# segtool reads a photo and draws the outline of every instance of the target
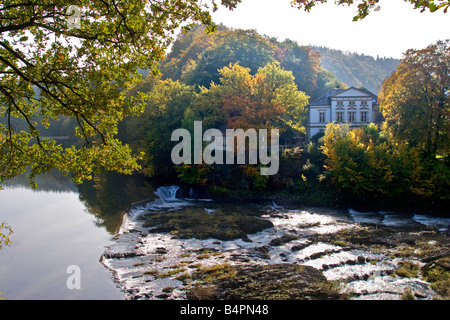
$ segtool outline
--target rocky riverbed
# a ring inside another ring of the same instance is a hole
[[[364,213],[351,210],[345,211],[315,208],[285,209],[274,204],[220,204],[206,200],[190,200],[181,198],[176,187],[168,187],[157,192],[157,199],[131,207],[125,218],[123,226],[111,245],[105,249],[100,261],[112,272],[114,280],[128,299],[355,299],[450,299],[450,238],[446,235],[449,219],[386,212],[372,212]]]

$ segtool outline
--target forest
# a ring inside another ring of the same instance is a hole
[[[57,118],[39,116],[32,131],[39,131],[41,135],[38,141],[41,145],[51,138],[58,141],[43,148],[62,148],[78,161],[70,170],[76,181],[89,180],[109,168],[117,168],[124,173],[138,172],[148,178],[183,184],[206,190],[214,196],[229,197],[263,196],[289,198],[305,204],[320,205],[405,209],[420,206],[428,210],[441,210],[449,204],[450,171],[449,166],[449,78],[450,58],[448,41],[440,42],[421,50],[405,52],[404,59],[376,58],[324,48],[304,46],[289,40],[279,41],[250,30],[230,29],[220,24],[214,33],[206,32],[204,26],[196,25],[189,31],[180,33],[155,70],[139,69],[143,79],[125,91],[124,110],[140,110],[122,114],[116,130],[111,130],[111,137],[117,134],[100,162],[75,152],[74,146],[84,152],[90,143],[86,138],[94,131],[80,125],[80,119],[62,115]],[[202,121],[204,129],[279,129],[281,150],[278,174],[269,176],[261,175],[259,166],[252,164],[218,165],[194,164],[174,165],[170,158],[175,142],[170,141],[173,130],[183,128],[192,132],[194,121]],[[309,103],[328,90],[358,85],[365,88],[378,89],[380,107],[386,121],[381,126],[371,125],[353,130],[346,124],[329,124],[325,133],[306,141],[305,132]],[[1,120],[18,131],[31,127],[27,120],[12,116]],[[37,161],[56,161],[54,166],[69,162],[54,160],[47,150]],[[131,162],[121,162],[130,152],[135,155]]]
[[[142,116],[126,118],[119,127],[119,139],[130,145],[134,152],[143,152],[142,171],[147,177],[163,179],[207,189],[215,196],[242,196],[261,195],[287,197],[307,204],[406,209],[419,206],[428,209],[438,210],[445,207],[450,199],[447,191],[450,183],[449,156],[448,87],[449,48],[448,42],[438,43],[420,51],[409,51],[395,70],[396,62],[389,59],[377,60],[374,69],[383,62],[392,68],[392,74],[386,78],[379,96],[385,123],[379,126],[372,124],[352,131],[347,124],[329,124],[324,135],[317,135],[309,142],[304,139],[308,103],[330,88],[346,88],[347,84],[322,66],[320,54],[311,48],[288,40],[281,42],[258,34],[251,30],[233,30],[222,26],[213,35],[205,33],[202,27],[198,26],[191,31],[180,35],[167,56],[161,63],[159,76],[150,74],[140,83],[128,92],[129,97],[144,93],[150,96]],[[257,165],[173,165],[169,156],[174,143],[169,143],[172,131],[178,128],[185,128],[192,132],[193,123],[201,120],[206,128],[280,128],[280,171],[274,176],[261,176]],[[422,59],[429,59],[425,69]]]

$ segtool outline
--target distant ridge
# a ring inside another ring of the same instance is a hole
[[[393,72],[400,62],[400,59],[374,57],[362,54],[347,52],[342,51],[325,47],[311,46],[313,50],[321,54],[321,62],[323,68],[334,73],[339,80],[347,84],[347,86],[359,87],[363,87],[376,94],[381,90],[381,86],[385,78],[387,78]]]

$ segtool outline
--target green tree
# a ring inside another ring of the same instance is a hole
[[[206,34],[200,26],[196,26],[192,31],[180,34],[169,53],[161,64],[161,70],[164,78],[171,78],[189,84],[193,84],[209,88],[212,82],[218,83],[221,76],[217,70],[239,62],[239,65],[250,69],[250,75],[257,74],[259,68],[264,67],[267,63],[278,61],[282,68],[293,73],[295,83],[299,89],[314,99],[318,97],[329,89],[344,85],[330,72],[322,68],[319,54],[306,46],[299,46],[296,42],[289,40],[280,42],[275,39],[259,35],[253,30],[231,30],[219,24],[218,31],[212,34]]]
[[[297,131],[303,132],[306,116],[306,107],[309,97],[303,92],[299,91],[294,81],[295,79],[291,72],[281,68],[279,62],[272,62],[257,70],[259,71],[254,75],[250,75],[250,69],[242,67],[238,64],[230,65],[219,70],[221,76],[219,85],[212,84],[211,90],[219,93],[222,98],[222,110],[227,116],[229,128],[278,128],[280,133],[285,132],[290,129]]]
[[[308,95],[314,100],[324,93],[327,89],[333,89],[339,86],[343,88],[344,84],[339,81],[328,71],[323,68],[321,62],[321,55],[310,47],[306,46],[300,46],[296,42],[289,40],[285,40],[284,42],[278,43],[274,55],[275,59],[280,62],[281,67],[287,70],[292,71],[297,87]]]
[[[122,131],[121,136],[124,141],[130,144],[135,152],[145,152],[142,163],[144,175],[152,177],[157,176],[171,175],[173,168],[173,164],[170,157],[171,151],[174,145],[171,141],[171,135],[174,130],[182,127],[184,116],[189,114],[189,108],[195,98],[194,88],[170,79],[165,80],[161,80],[159,76],[149,75],[145,81],[146,85],[142,85],[131,93],[139,96],[141,90],[145,90],[149,89],[145,109],[140,117],[130,117],[126,119],[121,127]]]
[[[242,66],[250,69],[250,74],[255,74],[257,70],[273,60],[272,53],[273,47],[265,38],[258,34],[253,30],[225,30],[214,34],[213,45],[203,51],[197,60],[192,60],[182,77],[183,81],[188,84],[209,87],[212,81],[218,84],[220,76],[218,70],[229,65],[231,63],[238,63]]]
[[[380,131],[374,123],[362,128],[351,130],[349,125],[336,125],[332,123],[327,126],[322,149],[327,158],[325,159],[326,174],[333,189],[341,200],[349,203],[380,204],[395,204],[400,198],[404,204],[415,203],[421,205],[427,205],[436,201],[440,204],[448,202],[449,198],[448,193],[444,191],[449,185],[449,177],[450,171],[442,161],[434,162],[423,158],[420,148],[411,146],[405,142],[396,142],[388,132]]]
[[[93,1],[77,0],[70,9],[65,1],[24,1],[12,0],[0,4],[0,113],[5,117],[0,126],[0,183],[25,171],[27,167],[31,167],[30,178],[53,167],[65,173],[72,171],[77,182],[91,178],[91,173],[103,169],[129,173],[138,168],[138,160],[127,145],[122,144],[116,137],[118,121],[127,116],[138,114],[145,104],[143,95],[126,98],[126,91],[141,78],[137,68],[156,70],[157,62],[163,58],[165,50],[173,40],[173,35],[180,27],[187,28],[191,22],[203,23],[210,31],[215,28],[209,10],[217,9],[217,1],[213,0],[207,2],[172,0],[164,1],[118,0]],[[77,121],[76,135],[85,142],[81,147],[65,147],[51,139],[44,138],[38,128],[39,123],[47,127],[61,116],[71,117]],[[23,118],[26,123],[26,130],[20,130],[13,126],[13,118]],[[231,9],[241,0],[221,0],[222,5]]]
[[[448,157],[450,153],[450,42],[446,41],[440,41],[421,50],[408,50],[394,73],[384,82],[380,98],[380,106],[386,121],[386,127],[397,141],[407,141],[413,146],[418,146],[428,155],[434,157],[438,155]]]

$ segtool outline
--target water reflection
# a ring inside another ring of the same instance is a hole
[[[54,192],[58,193],[69,192],[73,192],[79,194],[79,199],[86,207],[86,212],[95,216],[95,224],[99,227],[104,228],[109,234],[115,234],[121,223],[122,216],[129,206],[136,202],[149,199],[150,200],[154,199],[157,182],[146,178],[140,174],[130,175],[123,175],[111,172],[105,172],[95,177],[93,181],[86,181],[79,185],[75,184],[70,175],[63,175],[56,170],[52,170],[45,174],[37,176],[35,181],[39,187],[34,192]],[[10,188],[20,188],[31,189],[28,177],[25,173],[8,181],[5,187]]]
[[[69,176],[64,176],[53,170],[47,174],[36,177],[35,181],[38,185],[37,190],[32,190],[26,175],[14,178],[8,182],[0,192],[0,221],[6,221],[14,231],[11,237],[12,243],[10,247],[4,247],[0,252],[0,286],[1,296],[10,300],[29,299],[123,299],[123,295],[113,282],[108,271],[98,260],[110,242],[121,222],[122,215],[131,203],[154,196],[152,183],[139,176],[123,176],[116,174],[104,174],[97,177],[95,181],[76,185]],[[66,270],[69,265],[79,266],[81,273],[81,290],[69,290],[66,284],[68,275]]]
[[[111,234],[115,234],[121,223],[123,214],[132,203],[147,199],[152,199],[155,197],[154,192],[156,183],[140,175],[126,176],[114,173],[105,173],[95,178],[93,182],[85,182],[77,187],[80,199],[85,205],[90,213],[94,215],[97,219],[96,224],[101,227],[103,227]]]

